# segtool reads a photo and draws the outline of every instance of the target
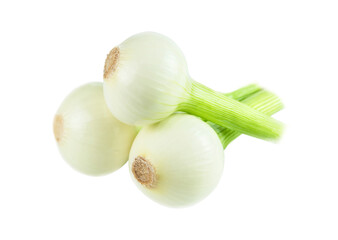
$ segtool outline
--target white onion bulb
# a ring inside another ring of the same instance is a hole
[[[178,207],[190,205],[198,202],[210,194],[219,181],[223,170],[223,150],[222,145],[215,131],[206,123],[197,117],[186,114],[175,114],[159,123],[145,127],[138,134],[132,146],[129,157],[129,166],[131,177],[140,190],[152,199],[158,203],[174,207]]]
[[[111,51],[106,60],[104,76],[104,94],[108,107],[117,118],[124,122],[129,124],[142,126],[154,123],[165,118],[174,112],[186,92],[191,86],[191,82],[188,76],[187,65],[183,54],[174,42],[162,35],[149,32],[151,33],[143,33],[132,36]]]
[[[65,161],[72,167],[80,172],[90,175],[102,175],[110,173],[118,169],[126,163],[131,145],[137,133],[136,127],[125,124],[116,119],[108,109],[104,100],[102,83],[89,83],[78,88],[71,92],[62,103],[57,112],[54,119],[54,135],[60,152]]]

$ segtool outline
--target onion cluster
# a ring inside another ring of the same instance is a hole
[[[55,139],[61,154],[65,161],[76,170],[85,174],[94,176],[108,174],[120,168],[128,161],[130,175],[137,187],[151,199],[161,204],[174,207],[188,206],[200,201],[210,194],[219,182],[223,171],[224,157],[223,152],[227,145],[242,133],[267,140],[277,140],[282,132],[282,124],[269,116],[283,109],[283,105],[276,95],[256,85],[249,85],[228,94],[217,92],[193,80],[189,75],[184,55],[174,42],[161,34],[147,32],[132,36],[110,51],[105,61],[103,82],[88,83],[76,89],[67,96],[55,114],[53,126]]]

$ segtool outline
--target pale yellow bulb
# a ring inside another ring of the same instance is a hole
[[[57,144],[61,154],[66,162],[75,169],[83,173],[90,175],[102,175],[110,173],[118,169],[126,163],[131,145],[137,133],[137,129],[133,126],[126,125],[115,118],[108,109],[104,100],[102,83],[90,83],[76,89],[63,101],[56,114],[54,120],[54,133]]]
[[[222,145],[215,131],[206,123],[197,117],[186,114],[174,114],[161,122],[142,128],[135,139],[130,152],[129,159],[129,166],[131,178],[138,188],[147,196],[153,200],[161,204],[173,207],[181,207],[191,205],[200,201],[209,195],[218,183],[223,171],[224,158]]]

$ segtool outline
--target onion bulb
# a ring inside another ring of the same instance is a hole
[[[76,89],[68,95],[59,108],[54,118],[54,122],[53,126],[55,139],[57,143],[60,153],[66,162],[75,169],[85,174],[92,175],[102,175],[110,173],[118,169],[126,163],[131,145],[137,133],[136,127],[125,124],[116,119],[111,113],[107,107],[104,100],[102,83],[89,83]]]
[[[185,57],[177,45],[170,39],[158,33],[146,32],[132,36],[111,50],[106,59],[104,70],[104,96],[108,107],[115,117],[127,124],[141,126],[146,126],[160,121],[177,111],[182,111],[211,121],[225,127],[253,136],[264,139],[277,139],[282,133],[282,124],[276,120],[222,94],[212,90],[193,80],[189,75]],[[208,63],[208,59],[201,59],[206,63]]]
[[[142,192],[152,199],[162,204],[170,206],[177,207],[193,204],[199,201],[208,195],[216,186],[221,176],[223,169],[223,150],[222,145],[215,131],[206,123],[197,117],[183,113],[177,113],[156,124],[142,128],[135,140],[132,146],[129,157],[129,166],[132,179]]]
[[[212,123],[208,124],[197,117],[183,113],[178,113],[173,115],[161,122],[142,128],[135,139],[130,151],[129,160],[129,169],[132,180],[143,193],[150,198],[158,203],[172,207],[181,207],[191,205],[200,201],[210,194],[219,181],[222,174],[224,161],[223,146],[225,147],[240,134],[232,130],[228,130]],[[264,91],[260,91],[242,101],[252,107],[261,110],[267,114],[271,114],[281,109],[281,104],[278,98],[274,94]]]

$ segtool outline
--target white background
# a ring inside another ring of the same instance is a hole
[[[0,1],[0,108],[1,112],[0,125],[0,239],[230,239],[338,239],[338,126],[337,108],[338,52],[338,1],[312,0],[254,1],[126,1],[22,1]],[[220,91],[230,91],[255,81],[283,98],[286,108],[274,116],[288,125],[283,138],[277,145],[242,135],[225,150],[225,165],[224,174],[218,187],[207,199],[190,208],[174,209],[161,206],[146,198],[132,183],[126,165],[118,171],[105,177],[89,177],[76,172],[65,163],[58,152],[52,132],[53,115],[64,97],[74,88],[87,82],[102,81],[104,58],[111,48],[133,34],[149,30],[163,33],[176,41],[186,55],[191,76],[202,83]]]

